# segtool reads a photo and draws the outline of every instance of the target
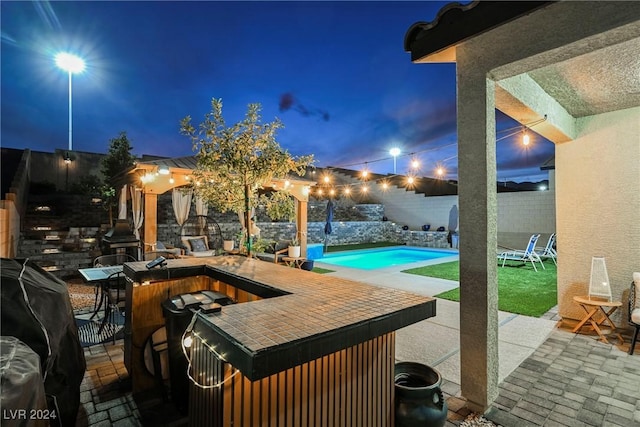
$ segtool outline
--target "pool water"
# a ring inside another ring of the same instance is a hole
[[[439,251],[425,249],[394,248],[390,249],[369,250],[357,251],[351,251],[347,254],[328,254],[316,261],[320,262],[340,266],[362,269],[367,270],[371,270],[420,261],[430,260],[457,255],[457,252]]]

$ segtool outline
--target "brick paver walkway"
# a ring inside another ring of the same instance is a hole
[[[534,353],[500,384],[498,398],[484,416],[496,424],[509,427],[546,426],[625,426],[640,425],[640,349],[632,357],[626,353],[629,343],[620,347],[599,342],[595,336],[574,334],[565,328],[557,328],[551,335]],[[88,367],[81,388],[81,407],[79,412],[77,426],[140,426],[143,418],[133,398],[123,360],[123,341],[119,340],[114,344],[95,345],[84,350]],[[460,396],[460,386],[444,380],[442,387],[447,399],[449,410],[447,427],[474,424],[464,420],[471,414]],[[184,419],[163,425],[177,426],[185,424]],[[162,425],[155,420],[152,425]]]

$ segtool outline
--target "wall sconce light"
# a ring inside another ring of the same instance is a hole
[[[163,165],[164,166],[160,166],[158,170],[158,173],[162,175],[169,175],[170,173],[170,171],[168,167]]]
[[[66,151],[63,156],[64,163],[69,164],[75,159],[75,155],[74,157],[69,151]]]

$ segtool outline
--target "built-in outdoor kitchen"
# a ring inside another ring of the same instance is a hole
[[[278,265],[240,256],[220,256],[208,258],[168,260],[165,265],[147,269],[147,262],[126,263],[124,269],[127,279],[127,307],[125,331],[125,365],[131,377],[134,397],[157,385],[156,377],[145,366],[145,350],[153,333],[165,325],[162,304],[176,296],[195,296],[204,289],[225,295],[236,304],[222,305],[193,303],[191,312],[198,312],[190,320],[182,337],[193,342],[183,350],[190,359],[189,380],[188,418],[191,425],[262,425],[276,421],[283,425],[355,425],[382,426],[393,425],[394,397],[395,330],[436,315],[436,302],[434,298]]]

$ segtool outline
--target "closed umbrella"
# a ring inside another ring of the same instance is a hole
[[[328,237],[332,232],[332,227],[331,222],[333,221],[334,209],[334,205],[331,199],[329,199],[327,204],[326,211],[326,222],[324,230],[325,237],[324,246],[324,254],[327,250],[328,241]]]

